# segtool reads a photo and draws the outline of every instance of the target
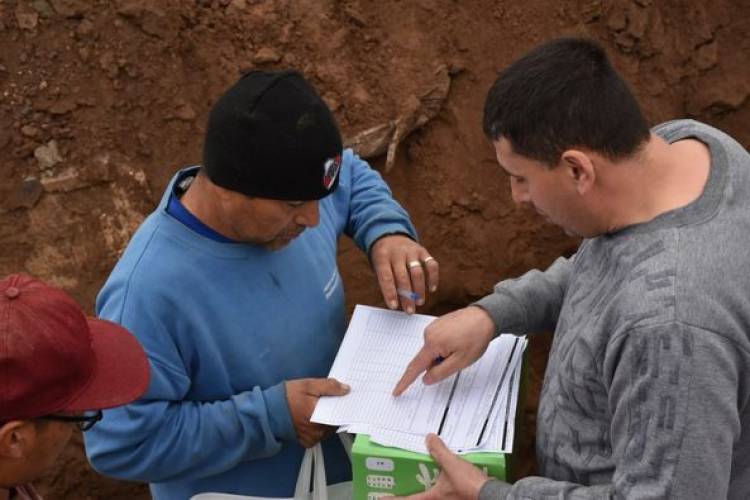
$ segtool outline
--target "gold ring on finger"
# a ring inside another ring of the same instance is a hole
[[[407,266],[410,268],[421,267],[422,263],[418,260],[412,260],[407,263]]]

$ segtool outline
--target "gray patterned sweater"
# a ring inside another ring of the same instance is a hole
[[[555,330],[539,406],[537,424],[537,456],[542,477],[525,477],[512,485],[493,480],[485,483],[479,499],[582,499],[603,498],[750,499],[750,235],[750,156],[736,141],[720,131],[695,121],[679,120],[660,125],[653,130],[669,142],[691,137],[703,141],[711,150],[711,170],[702,195],[689,205],[663,214],[649,222],[584,241],[572,259],[558,259],[547,271],[532,270],[518,279],[504,281],[476,304],[488,311],[500,330],[521,333]]]

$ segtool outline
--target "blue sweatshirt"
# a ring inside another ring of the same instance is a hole
[[[320,225],[307,231],[278,252],[247,244],[219,242],[195,232],[165,211],[175,179],[169,185],[157,210],[140,227],[97,298],[98,316],[123,325],[136,335],[148,354],[152,371],[150,388],[140,401],[105,412],[104,419],[85,435],[86,450],[93,467],[101,473],[122,479],[150,482],[153,498],[183,500],[194,494],[209,491],[262,496],[292,496],[303,450],[297,443],[286,398],[284,380],[327,376],[345,330],[345,305],[343,288],[336,261],[338,236],[349,234],[365,252],[382,234],[403,233],[417,237],[406,212],[395,202],[380,175],[347,149],[344,155],[339,188],[320,202]],[[329,484],[350,479],[349,462],[336,437],[323,443]]]

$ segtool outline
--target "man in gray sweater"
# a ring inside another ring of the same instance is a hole
[[[747,151],[728,135],[692,120],[671,121],[649,130],[634,97],[598,45],[582,39],[558,39],[534,49],[503,72],[490,90],[485,106],[484,129],[494,143],[500,168],[509,176],[514,202],[532,206],[543,216],[583,240],[575,256],[556,260],[546,271],[533,270],[518,278],[499,282],[492,293],[472,305],[439,318],[425,330],[425,345],[407,368],[393,394],[401,394],[423,371],[425,383],[435,383],[476,361],[498,331],[523,334],[555,329],[540,402],[537,423],[537,455],[541,477],[526,477],[513,484],[492,480],[447,450],[437,436],[428,436],[428,445],[444,471],[435,487],[413,498],[548,499],[631,498],[750,499],[750,161]]]

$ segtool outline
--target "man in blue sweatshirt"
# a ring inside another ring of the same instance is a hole
[[[141,225],[97,298],[97,314],[130,329],[143,344],[151,363],[152,381],[144,397],[131,405],[107,412],[101,424],[86,436],[87,457],[99,472],[122,479],[148,481],[155,499],[185,499],[197,493],[209,491],[262,496],[291,496],[304,450],[322,440],[329,484],[351,479],[348,459],[338,439],[326,439],[333,429],[308,421],[319,395],[344,395],[348,387],[326,378],[345,331],[345,298],[336,260],[337,238],[346,233],[371,257],[386,304],[412,313],[418,304],[405,297],[437,289],[438,264],[418,242],[408,215],[395,200],[381,177],[350,150],[343,151],[340,134],[328,107],[297,72],[251,72],[243,77],[219,99],[211,112],[205,137],[203,166],[184,169],[173,177],[156,211]]]

